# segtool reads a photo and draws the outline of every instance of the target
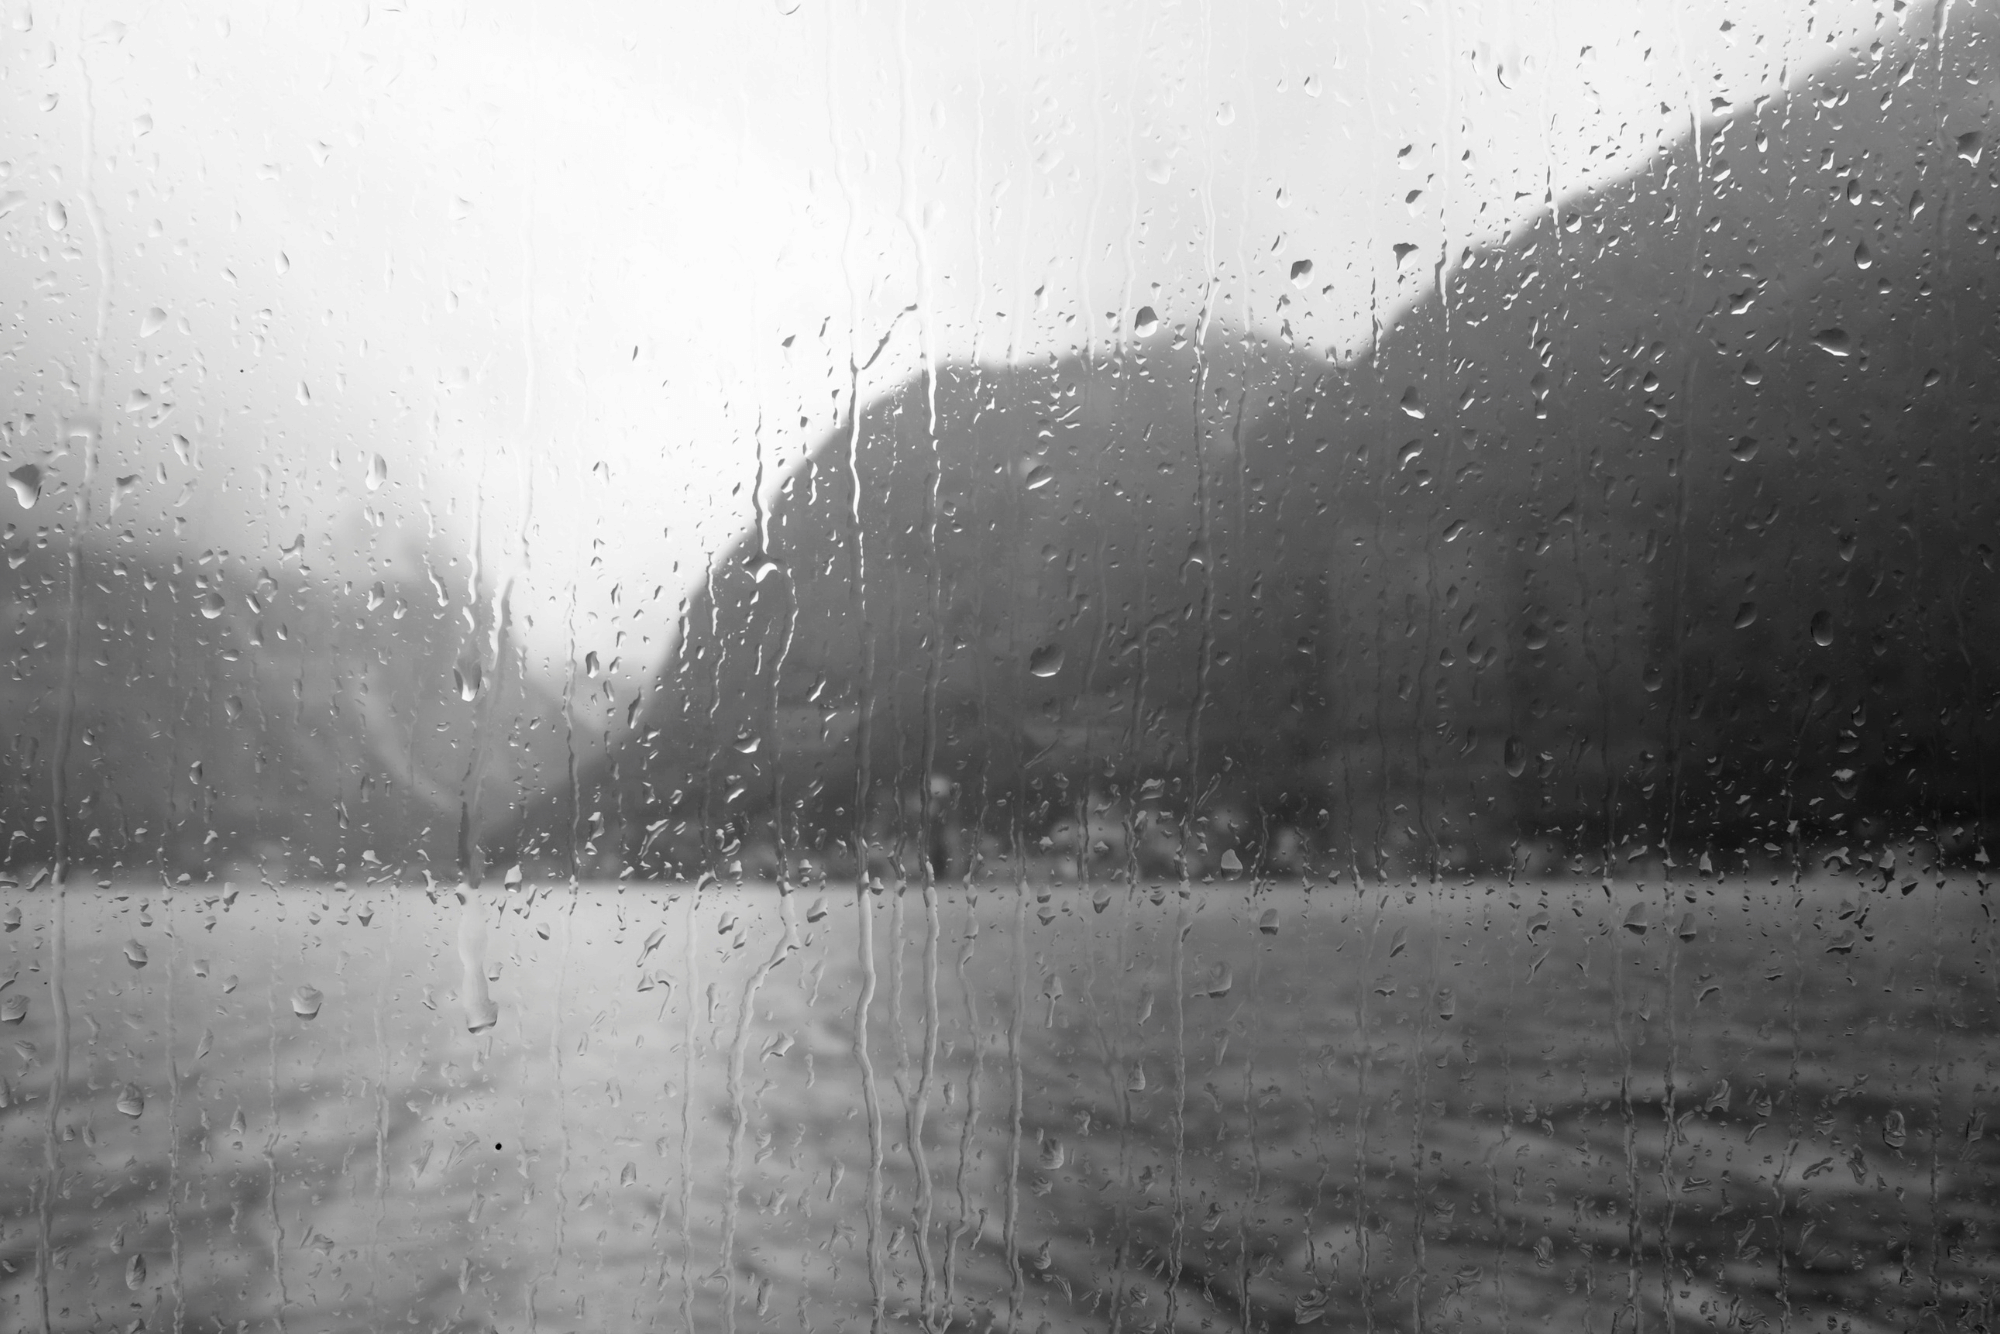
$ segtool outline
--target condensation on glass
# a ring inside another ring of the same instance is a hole
[[[1992,1326],[2000,1261],[2000,996],[1990,890],[2000,657],[1995,13],[1982,3],[1049,4],[978,7],[788,0],[706,8],[613,3],[7,4],[0,56],[0,539],[0,1326],[43,1331],[428,1330],[1976,1329]]]

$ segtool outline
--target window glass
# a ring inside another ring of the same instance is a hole
[[[0,1326],[30,1330],[965,1329],[1978,1329],[1994,1323],[2000,996],[1990,898],[2000,675],[1992,7],[1949,0],[915,5],[883,1],[7,4],[0,138]]]

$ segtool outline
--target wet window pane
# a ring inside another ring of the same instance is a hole
[[[1994,13],[1952,0],[1352,5],[388,3],[27,5],[0,5],[0,473],[0,1327],[60,1331],[428,1330],[1979,1329],[1993,1325],[2000,1238],[1992,800],[2000,745]]]

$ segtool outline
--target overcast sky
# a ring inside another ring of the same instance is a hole
[[[760,452],[767,486],[833,425],[846,405],[849,365],[883,349],[861,383],[865,399],[936,358],[1015,359],[1117,340],[1140,304],[1184,325],[1207,306],[1227,326],[1270,331],[1282,315],[1313,354],[1343,358],[1434,284],[1438,261],[1507,236],[1559,199],[1618,177],[1703,123],[1753,116],[1758,101],[1834,62],[1895,59],[1938,18],[1929,4],[1592,0],[1364,3],[921,4],[746,0],[741,3],[196,3],[9,5],[0,237],[10,470],[33,461],[49,478],[35,509],[6,513],[25,532],[61,521],[80,463],[60,423],[102,423],[95,523],[148,545],[227,550],[254,572],[303,534],[314,575],[348,581],[390,572],[467,596],[472,564],[514,587],[534,671],[559,677],[575,643],[635,675],[654,664],[701,563],[747,524]]]

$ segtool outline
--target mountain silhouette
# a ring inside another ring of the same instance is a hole
[[[466,612],[418,581],[351,582],[220,553],[169,561],[93,537],[80,546],[73,588],[63,537],[9,535],[8,758],[0,782],[8,865],[50,859],[56,721],[75,692],[64,802],[78,862],[190,875],[478,874],[482,863],[661,877],[745,870],[921,876],[1037,865],[1153,875],[1491,866],[1533,843],[1597,867],[1636,858],[1769,855],[1921,825],[1952,847],[1987,837],[2000,649],[1993,274],[2000,208],[1985,131],[1991,95],[1920,44],[1913,64],[1859,57],[1748,113],[1709,122],[1624,181],[1560,201],[1513,240],[1451,256],[1443,284],[1342,365],[1295,345],[1285,308],[1255,331],[1181,311],[1114,347],[1006,365],[945,363],[858,409],[785,477],[759,527],[719,554],[685,604],[675,645],[633,708],[608,708],[588,748],[566,735],[566,707],[522,678],[497,596]],[[1993,21],[1981,12],[1951,42],[1976,52]]]
[[[1955,847],[1981,838],[1995,744],[1996,637],[1993,301],[1996,189],[1983,147],[1984,89],[1943,80],[1930,71],[1858,62],[1679,144],[1617,186],[1566,200],[1513,242],[1456,257],[1445,282],[1352,364],[1335,366],[1292,347],[1288,329],[1252,334],[1193,317],[1113,349],[1024,365],[942,365],[861,408],[786,478],[759,530],[716,558],[633,725],[576,793],[606,829],[587,855],[662,876],[755,863],[794,877],[858,865],[910,876],[1039,855],[1166,874],[1326,864],[1381,870],[1494,863],[1527,838],[1604,865],[1643,856],[1772,853],[1928,821]],[[530,850],[568,854],[553,831]]]

